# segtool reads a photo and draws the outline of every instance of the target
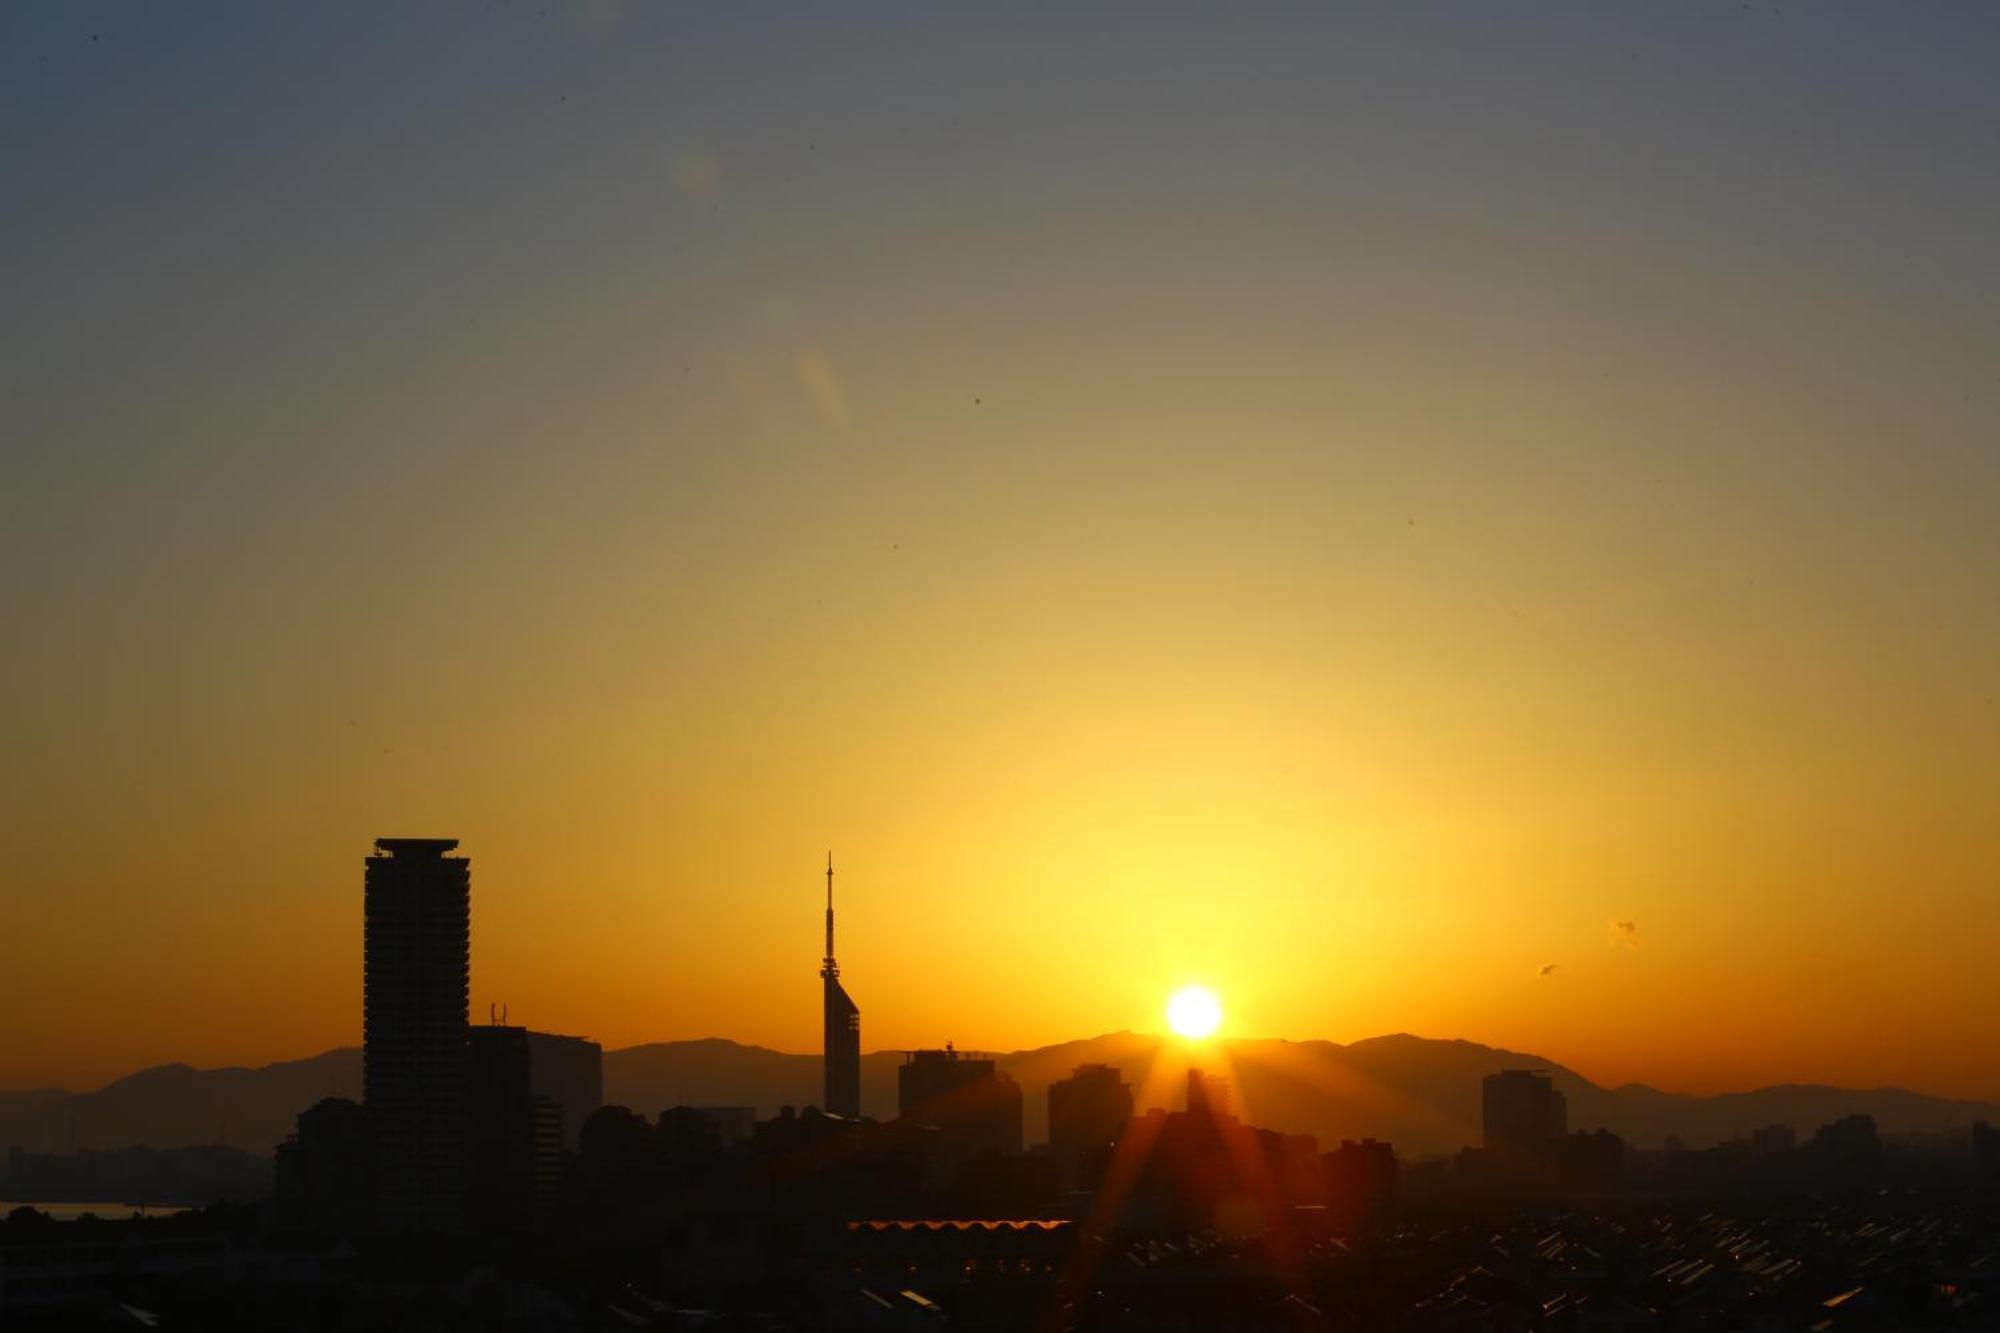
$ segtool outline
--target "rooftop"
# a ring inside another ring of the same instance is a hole
[[[440,857],[458,847],[460,840],[453,838],[376,838],[374,844],[377,854],[393,856],[423,856]]]

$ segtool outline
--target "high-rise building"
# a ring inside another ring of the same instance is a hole
[[[832,855],[829,851],[826,871],[825,948],[822,967],[824,1035],[823,1048],[823,1102],[825,1111],[851,1120],[860,1119],[860,1012],[839,981],[839,969],[835,958]]]
[[[1554,1088],[1549,1076],[1539,1071],[1515,1069],[1489,1075],[1482,1082],[1483,1143],[1486,1148],[1531,1155],[1539,1154],[1552,1142],[1567,1134],[1566,1098]]]
[[[470,1070],[467,1115],[468,1145],[468,1221],[476,1231],[523,1231],[545,1214],[555,1197],[567,1152],[571,1152],[583,1121],[601,1105],[601,1047],[589,1040],[495,1023],[469,1029]]]
[[[474,1230],[508,1232],[525,1231],[532,1218],[536,1178],[535,1142],[536,1124],[528,1034],[523,1027],[492,1025],[471,1028],[468,1033],[469,1064],[467,1113],[467,1219]]]
[[[1096,1172],[1090,1168],[1095,1158],[1117,1142],[1133,1115],[1134,1103],[1132,1090],[1119,1069],[1103,1064],[1087,1064],[1074,1068],[1071,1077],[1051,1083],[1047,1091],[1050,1150],[1063,1180],[1083,1186],[1094,1185]]]
[[[907,1122],[940,1130],[947,1158],[958,1162],[991,1153],[1018,1154],[1022,1148],[1022,1095],[1018,1084],[989,1058],[968,1057],[948,1044],[944,1050],[913,1050],[899,1070],[899,1115]]]
[[[565,1145],[566,1113],[560,1103],[537,1094],[532,1101],[534,1178],[533,1213],[537,1224],[546,1224],[552,1217],[559,1200],[568,1151]]]
[[[530,1030],[526,1034],[529,1055],[531,1092],[536,1099],[546,1099],[560,1107],[562,1149],[570,1154],[578,1151],[580,1130],[583,1122],[603,1104],[602,1046],[585,1038]]]
[[[457,847],[456,839],[378,839],[365,864],[364,949],[364,1100],[375,1135],[377,1217],[391,1231],[455,1231],[463,1220],[466,1152],[469,968],[469,860],[445,855]]]
[[[1196,1068],[1187,1070],[1186,1091],[1186,1108],[1190,1114],[1205,1115],[1217,1119],[1227,1119],[1231,1113],[1230,1083],[1227,1077],[1211,1074]]]

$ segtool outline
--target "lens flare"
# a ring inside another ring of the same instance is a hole
[[[1213,991],[1201,985],[1189,985],[1178,990],[1168,999],[1166,1015],[1169,1026],[1180,1037],[1196,1040],[1209,1037],[1220,1024],[1222,1013],[1220,1001]]]

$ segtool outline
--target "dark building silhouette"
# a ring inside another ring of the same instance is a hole
[[[1064,1182],[1087,1188],[1094,1188],[1104,1153],[1114,1145],[1132,1117],[1134,1106],[1132,1088],[1123,1081],[1121,1071],[1105,1064],[1087,1064],[1074,1068],[1070,1077],[1050,1084],[1047,1094],[1050,1149]]]
[[[913,1050],[899,1070],[899,1116],[908,1122],[938,1129],[946,1161],[959,1162],[987,1153],[1018,1154],[1022,1148],[1023,1103],[1019,1085],[990,1059],[966,1056],[948,1044],[944,1050]]]
[[[1873,1117],[1863,1114],[1852,1114],[1820,1127],[1815,1131],[1811,1144],[1811,1150],[1822,1178],[1831,1183],[1860,1185],[1872,1182],[1880,1175],[1884,1164],[1884,1149]]]
[[[576,1152],[582,1123],[603,1104],[602,1047],[597,1043],[581,1037],[529,1030],[526,1035],[530,1065],[530,1088],[535,1099],[550,1101],[561,1111],[560,1135],[563,1152]]]
[[[694,1108],[706,1118],[714,1129],[720,1143],[730,1145],[749,1142],[754,1136],[757,1119],[755,1106],[704,1106]]]
[[[469,942],[469,860],[445,855],[458,846],[456,839],[378,839],[365,864],[364,984],[364,1100],[375,1132],[377,1220],[391,1231],[449,1231],[463,1219],[466,1139]]]
[[[1204,1114],[1213,1118],[1225,1118],[1231,1115],[1230,1083],[1227,1077],[1211,1074],[1197,1068],[1187,1070],[1186,1091],[1186,1109],[1192,1114]]]
[[[532,1221],[537,1176],[535,1099],[532,1091],[530,1049],[525,1028],[493,1024],[468,1031],[469,1069],[466,1120],[467,1150],[467,1220],[474,1230],[512,1232],[525,1231]]]
[[[1566,1098],[1541,1071],[1515,1069],[1487,1076],[1482,1083],[1483,1147],[1463,1149],[1455,1159],[1457,1184],[1473,1193],[1516,1200],[1605,1196],[1622,1188],[1626,1164],[1626,1144],[1606,1130],[1572,1134],[1568,1132]]]
[[[530,1031],[521,1027],[496,1024],[469,1029],[469,1095],[466,1116],[468,1148],[468,1220],[475,1230],[517,1232],[528,1228],[547,1212],[559,1188],[565,1161],[585,1121],[601,1102],[601,1049],[584,1039]]]
[[[851,1128],[851,1122],[820,1112],[818,1108],[808,1107],[802,1112],[795,1106],[785,1105],[772,1120],[753,1122],[753,1143],[766,1157],[791,1162],[808,1162],[816,1164],[832,1157],[827,1147]],[[721,1127],[704,1115],[703,1132],[719,1143]]]
[[[558,1203],[566,1171],[573,1154],[566,1144],[567,1117],[564,1108],[553,1100],[537,1095],[532,1101],[534,1170],[532,1204],[533,1219],[539,1225],[551,1218]]]
[[[1579,1131],[1551,1141],[1545,1150],[1551,1184],[1566,1194],[1585,1197],[1600,1197],[1617,1193],[1624,1185],[1628,1149],[1623,1139],[1605,1128],[1589,1132]]]
[[[1170,1112],[1155,1107],[1128,1126],[1129,1150],[1142,1162],[1129,1215],[1174,1229],[1215,1230],[1243,1235],[1282,1224],[1294,1205],[1323,1200],[1325,1173],[1315,1138],[1247,1125],[1228,1109],[1227,1080],[1193,1069],[1188,1071],[1186,1110]]]
[[[342,1098],[326,1098],[297,1116],[295,1131],[276,1149],[274,1191],[278,1215],[286,1226],[319,1236],[353,1236],[368,1232],[373,1224],[374,1186],[373,1139],[368,1114],[359,1104]]]
[[[1969,1147],[1974,1170],[1977,1177],[1986,1181],[2000,1180],[2000,1132],[1984,1119],[1972,1122],[1969,1131]]]
[[[1759,1161],[1783,1156],[1794,1151],[1797,1145],[1797,1134],[1791,1126],[1782,1124],[1771,1124],[1753,1131],[1748,1138],[1749,1154],[1752,1160]]]
[[[1391,1212],[1396,1198],[1398,1164],[1392,1145],[1369,1138],[1342,1141],[1338,1148],[1322,1156],[1325,1192],[1329,1213],[1344,1226],[1376,1224]]]
[[[1549,1143],[1567,1134],[1566,1100],[1545,1073],[1529,1070],[1506,1070],[1486,1077],[1482,1084],[1482,1112],[1483,1142],[1486,1149],[1525,1155],[1539,1155]]]
[[[829,851],[826,872],[825,945],[822,969],[824,1034],[823,1047],[823,1101],[826,1111],[849,1120],[860,1119],[860,1012],[839,981],[839,969],[835,958],[832,855]]]

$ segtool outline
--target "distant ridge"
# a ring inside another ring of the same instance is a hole
[[[117,1080],[94,1092],[0,1092],[0,1144],[42,1152],[68,1151],[72,1148],[164,1147],[221,1144],[266,1154],[290,1131],[296,1113],[328,1095],[361,1096],[361,1051],[357,1048],[338,1048],[312,1057],[251,1068],[235,1067],[200,1070],[178,1063],[152,1067]]]
[[[1449,1152],[1479,1139],[1479,1080],[1502,1067],[1546,1069],[1568,1098],[1572,1128],[1609,1128],[1640,1147],[1657,1147],[1670,1133],[1698,1148],[1781,1122],[1803,1133],[1848,1113],[1871,1114],[1886,1134],[1935,1133],[1979,1119],[2000,1122],[2000,1103],[1939,1098],[1897,1088],[1855,1089],[1789,1084],[1711,1096],[1668,1093],[1639,1084],[1604,1089],[1552,1060],[1474,1043],[1397,1033],[1350,1043],[1248,1039],[1222,1042],[1223,1065],[1234,1081],[1237,1106],[1258,1124],[1317,1135],[1325,1144],[1362,1136],[1387,1139],[1407,1157]],[[0,1144],[46,1153],[78,1147],[175,1146],[219,1143],[266,1154],[291,1130],[295,1113],[327,1095],[359,1096],[362,1062],[357,1048],[339,1048],[310,1058],[258,1067],[197,1070],[178,1063],[142,1070],[89,1094],[50,1089],[0,1092]],[[819,1100],[819,1057],[709,1038],[644,1044],[605,1053],[605,1099],[652,1115],[674,1104],[752,1106],[763,1116]],[[1164,1050],[1160,1037],[1120,1032],[996,1056],[1024,1090],[1028,1141],[1045,1136],[1045,1087],[1082,1063],[1118,1066],[1138,1091]],[[862,1059],[863,1113],[893,1116],[899,1051],[877,1051]],[[1179,1104],[1173,1069],[1162,1065],[1159,1104]]]

